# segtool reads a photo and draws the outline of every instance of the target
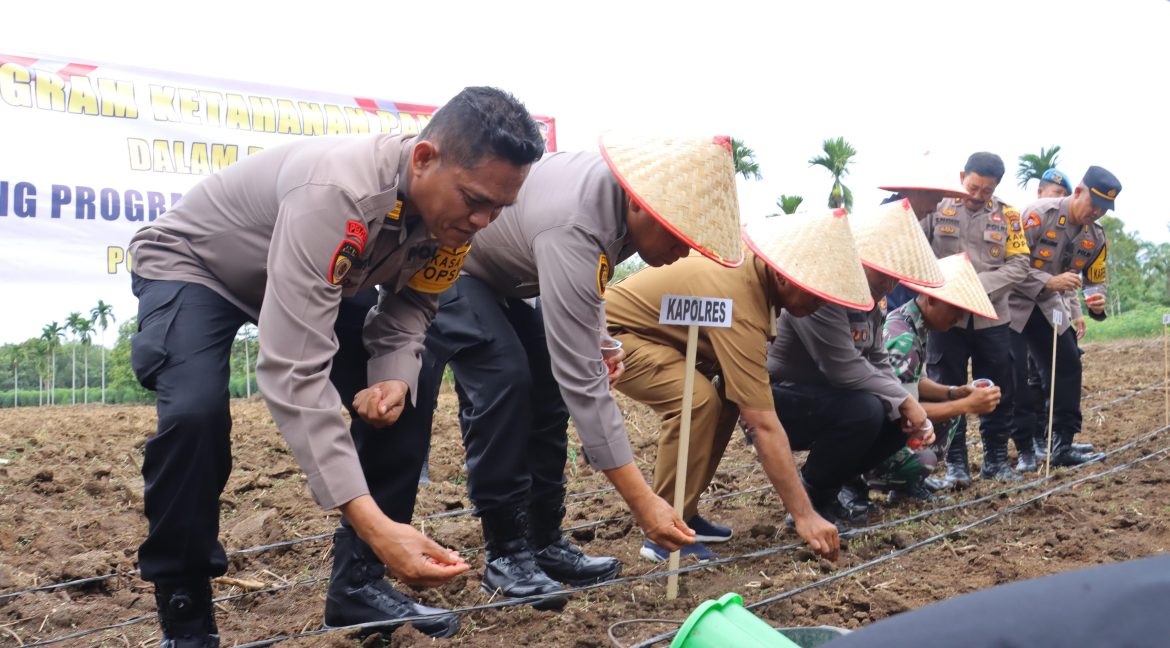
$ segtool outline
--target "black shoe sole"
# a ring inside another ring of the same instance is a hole
[[[587,578],[576,579],[566,578],[559,578],[545,569],[545,573],[554,580],[575,587],[581,587],[601,583],[616,578],[622,571],[622,565],[619,563],[616,568],[598,576]]]
[[[532,595],[535,596],[543,596],[544,598],[529,603],[534,609],[542,611],[560,611],[568,604],[568,596],[562,593],[556,592],[543,595]],[[481,584],[481,590],[489,595],[502,594],[505,599],[520,598],[528,598],[526,597],[510,597],[500,591]]]

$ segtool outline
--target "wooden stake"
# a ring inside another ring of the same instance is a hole
[[[688,332],[682,405],[681,422],[675,480],[674,507],[681,518],[685,504],[685,499],[689,445],[693,400],[694,378],[697,350],[698,325],[689,325]],[[678,597],[678,573],[668,576],[666,597],[669,601]],[[679,569],[681,553],[677,550],[670,554],[668,568],[672,571]]]
[[[1050,390],[1047,431],[1047,452],[1045,464],[1045,477],[1049,478],[1053,448],[1053,420],[1054,408],[1055,376],[1057,356],[1057,344],[1059,327],[1063,319],[1063,312],[1054,310],[1052,314],[1053,333],[1052,356],[1051,371],[1049,376]]]
[[[1170,331],[1170,315],[1164,315],[1163,319],[1164,327],[1164,390],[1165,412],[1165,425],[1170,427],[1170,342],[1168,336],[1168,331]]]

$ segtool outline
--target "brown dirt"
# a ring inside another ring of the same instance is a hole
[[[825,624],[851,628],[952,596],[1011,581],[1163,552],[1170,541],[1170,463],[1161,455],[1115,474],[1081,484],[967,531],[757,610],[772,624],[796,626]],[[47,584],[135,569],[137,546],[144,534],[140,468],[143,444],[154,429],[154,408],[92,405],[0,410],[0,526],[0,595]],[[646,580],[577,594],[561,614],[518,607],[466,613],[461,631],[454,639],[433,641],[407,628],[393,634],[392,645],[608,647],[607,629],[617,621],[639,618],[683,618],[702,601],[734,590],[754,602],[827,577],[1032,498],[1043,489],[1035,488],[851,539],[837,565],[814,559],[807,551],[786,551],[685,574],[679,600],[664,601],[664,580]],[[312,504],[304,481],[261,401],[233,402],[235,470],[222,499],[222,538],[228,551],[331,532],[337,518]],[[312,581],[273,592],[251,594],[217,604],[224,646],[319,629],[330,556],[326,538],[232,557],[228,577],[273,586]],[[1086,348],[1084,439],[1110,450],[1163,425],[1163,392],[1151,388],[1122,403],[1108,403],[1162,379],[1160,341],[1099,344]],[[0,646],[49,640],[150,615],[154,611],[150,585],[133,576],[123,575],[105,581],[0,600]],[[735,556],[795,542],[796,536],[783,525],[784,509],[770,489],[711,501],[703,512],[738,531],[732,542],[713,547],[723,556]],[[431,471],[435,482],[420,492],[418,517],[468,506],[453,396],[445,393],[436,422]],[[416,593],[425,603],[447,607],[475,606],[490,600],[479,588],[481,534],[474,518],[462,516],[424,522],[426,532],[449,546],[467,549],[472,571],[443,587]],[[641,535],[625,520],[574,533],[577,542],[592,554],[619,556],[628,576],[662,571],[637,558]],[[732,493],[768,484],[749,449],[734,441],[708,496]],[[157,645],[158,626],[150,620],[71,639],[62,645],[114,646]],[[570,499],[566,526],[623,515],[625,509],[613,491]],[[624,401],[639,466],[649,475],[658,421],[647,410]],[[1051,487],[1164,448],[1161,434],[1086,470],[1055,470]],[[603,488],[607,482],[578,459],[569,467],[570,493]],[[359,646],[361,642],[339,631],[285,643],[292,646]],[[667,623],[618,628],[625,645],[674,628]],[[957,497],[963,501],[998,491],[998,484],[977,483]],[[882,510],[880,521],[897,520],[917,511],[902,506]],[[242,594],[238,585],[219,584],[217,596]]]

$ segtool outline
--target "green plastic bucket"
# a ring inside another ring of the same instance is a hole
[[[728,593],[716,600],[707,600],[692,612],[680,629],[671,644],[671,648],[725,648],[731,646],[738,648],[802,648],[744,608],[742,599],[737,593]]]

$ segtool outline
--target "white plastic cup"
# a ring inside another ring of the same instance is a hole
[[[620,352],[622,345],[621,341],[607,335],[603,335],[600,339],[600,346],[603,357],[607,359],[615,356]]]
[[[1083,287],[1083,293],[1086,303],[1092,303],[1103,300],[1105,297],[1105,290],[1103,286],[1095,285]]]
[[[976,389],[986,389],[990,388],[994,386],[994,382],[987,378],[980,378],[974,380],[971,384],[972,387]]]

